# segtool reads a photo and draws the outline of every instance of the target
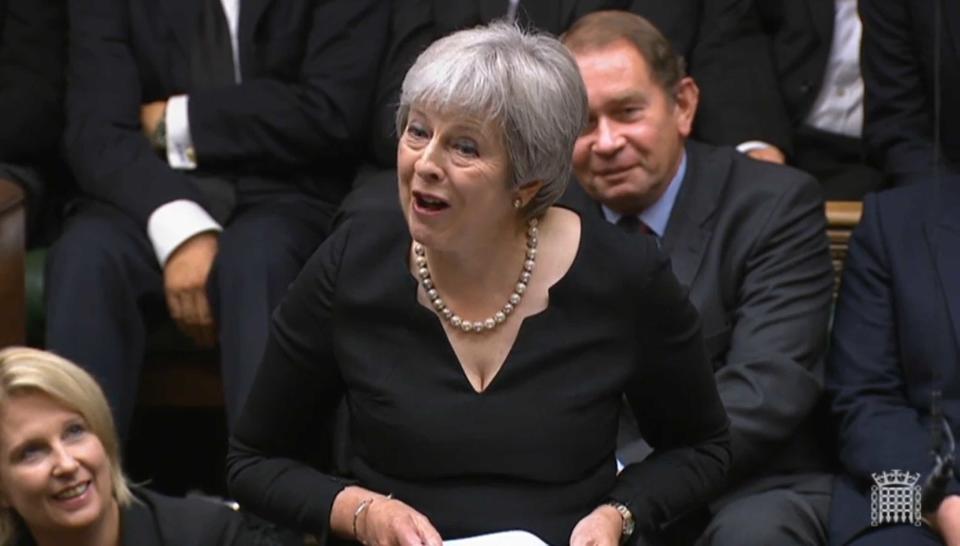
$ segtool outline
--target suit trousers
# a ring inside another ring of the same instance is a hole
[[[795,135],[795,154],[793,165],[813,175],[821,183],[825,200],[861,200],[866,193],[881,190],[884,185],[884,178],[881,172],[866,164],[860,139],[834,134],[804,126],[798,129]]]
[[[722,499],[712,511],[712,516],[703,533],[696,542],[696,546],[758,546],[788,544],[796,546],[824,546],[827,542],[827,531],[833,476],[821,472],[794,476],[790,485],[760,490],[742,495],[734,493],[729,501]]]
[[[112,407],[119,432],[125,439],[134,409],[149,327],[167,317],[162,270],[144,229],[129,216],[107,204],[85,201],[67,222],[63,235],[51,250],[46,273],[47,348],[78,363],[93,374],[100,383]],[[297,193],[261,196],[252,202],[241,202],[220,235],[218,251],[207,284],[208,299],[217,325],[228,427],[238,418],[254,379],[265,346],[271,313],[308,258],[328,234],[334,206]]]

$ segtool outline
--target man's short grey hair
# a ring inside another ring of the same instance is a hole
[[[571,162],[574,143],[585,125],[587,114],[587,94],[575,61],[566,48],[556,39],[548,35],[525,30],[507,22],[495,22],[489,25],[457,32],[436,41],[421,54],[406,75],[403,82],[396,122],[398,135],[403,135],[411,108],[415,107],[450,115],[460,115],[493,122],[499,129],[510,160],[514,188],[539,180],[544,186],[524,209],[527,218],[540,215],[559,198],[572,174]]]

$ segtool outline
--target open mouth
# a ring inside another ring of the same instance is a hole
[[[55,500],[66,501],[71,500],[79,497],[86,493],[91,485],[90,480],[65,489],[54,495]]]
[[[449,204],[445,201],[435,196],[415,191],[413,195],[415,207],[420,210],[428,212],[435,212],[443,210],[449,207]]]

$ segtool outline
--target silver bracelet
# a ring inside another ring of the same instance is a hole
[[[362,545],[367,545],[358,535],[358,521],[361,514],[368,509],[371,504],[376,500],[372,497],[361,501],[353,515],[352,524],[352,528],[354,539]],[[391,500],[393,497],[392,493],[386,496],[385,500]]]

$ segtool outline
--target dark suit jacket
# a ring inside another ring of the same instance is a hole
[[[345,193],[363,129],[388,20],[388,4],[380,0],[240,0],[239,54],[242,84],[196,91],[190,90],[188,49],[201,3],[194,0],[89,0],[70,3],[70,56],[66,152],[83,191],[118,207],[143,224],[158,206],[177,199],[204,201],[184,174],[173,170],[151,148],[141,131],[139,119],[140,104],[188,92],[190,128],[200,167],[239,177],[252,176],[288,181],[291,187],[335,203]]]
[[[63,113],[64,75],[66,59],[66,0],[6,0],[0,3],[0,120],[0,162],[32,163],[40,159],[51,160],[51,156],[56,153],[63,125]]]
[[[618,0],[620,8],[644,16],[657,26],[671,42],[677,53],[685,58],[688,72],[700,86],[700,101],[694,127],[694,139],[715,144],[736,145],[749,140],[762,140],[788,152],[790,137],[790,125],[778,98],[769,92],[777,83],[767,41],[754,0]]]
[[[960,437],[960,285],[960,177],[955,176],[945,182],[941,192],[929,181],[865,197],[862,219],[851,240],[833,326],[832,344],[828,363],[827,386],[832,399],[832,409],[838,421],[840,454],[847,479],[838,481],[831,510],[831,544],[843,544],[870,525],[870,499],[871,473],[897,469],[922,473],[921,484],[931,469],[930,399],[933,388],[942,390],[944,414],[952,425],[953,435]],[[955,477],[948,490],[960,492],[960,484]]]
[[[678,280],[690,288],[690,298],[700,312],[707,351],[714,364],[719,393],[731,420],[733,458],[729,483],[736,486],[756,477],[820,470],[826,466],[826,458],[816,446],[817,420],[813,417],[822,392],[822,357],[825,350],[833,277],[819,186],[810,176],[794,169],[752,160],[728,147],[715,147],[691,141],[687,143],[688,168],[662,240]],[[589,199],[577,183],[572,183],[563,200],[594,214],[601,214],[600,206]]]
[[[434,41],[455,31],[474,27],[507,16],[507,0],[474,0],[458,2],[443,0],[395,0],[391,18],[389,43],[382,64],[374,104],[374,120],[370,137],[370,156],[379,168],[392,168],[396,162],[396,145],[395,114],[403,79],[419,54]],[[560,34],[580,17],[593,11],[612,8],[617,0],[520,0],[517,19],[526,26],[535,27],[556,35]]]
[[[897,183],[905,183],[930,174],[933,160],[934,112],[935,4],[936,0],[861,0],[859,6],[863,27],[861,64],[865,86],[864,139],[869,159]],[[943,9],[941,57],[943,110],[939,120],[941,130],[943,157],[950,171],[960,173],[960,102],[955,99],[960,93],[960,3],[948,0],[942,2]]]
[[[291,533],[278,531],[272,526],[252,516],[236,512],[224,505],[214,501],[196,498],[179,498],[169,497],[140,488],[134,488],[135,502],[121,510],[121,546],[292,546],[302,543],[302,539]],[[16,545],[21,546],[33,546],[34,543],[28,535],[23,535]]]
[[[667,2],[660,0],[520,0],[519,22],[559,36],[584,14],[606,9],[628,10],[646,17],[664,33],[679,54],[685,57],[691,74],[702,89],[695,130],[702,140],[733,145],[756,138],[784,147],[789,139],[789,126],[776,101],[769,98],[767,90],[775,85],[772,66],[756,12],[751,0],[678,0]],[[394,115],[403,78],[419,53],[433,41],[454,31],[490,22],[506,14],[507,0],[474,0],[467,2],[451,2],[443,0],[395,0],[391,36],[378,87],[373,128],[371,156],[380,167],[388,168],[395,164],[396,146]]]
[[[780,98],[792,125],[797,127],[803,124],[822,86],[831,46],[835,20],[834,9],[835,0],[757,0],[757,4],[765,31],[770,39]]]

